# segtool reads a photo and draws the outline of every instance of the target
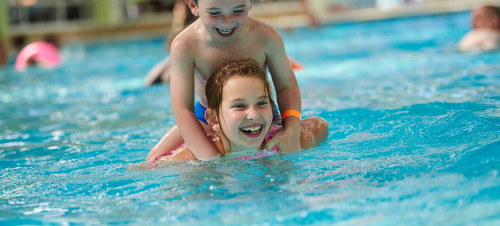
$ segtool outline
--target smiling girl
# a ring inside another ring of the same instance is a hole
[[[255,61],[250,59],[230,62],[214,73],[207,82],[205,92],[207,99],[208,109],[204,115],[211,130],[208,136],[220,154],[226,155],[232,153],[252,151],[264,148],[266,143],[281,128],[280,117],[273,117],[274,105],[270,95],[270,89],[265,70]],[[328,123],[322,118],[313,116],[301,120],[301,132],[300,143],[302,149],[311,148],[326,140],[328,133]],[[160,160],[197,160],[186,145],[182,146],[171,152],[157,156],[150,162],[152,167]],[[274,152],[279,152],[278,147],[273,147]]]

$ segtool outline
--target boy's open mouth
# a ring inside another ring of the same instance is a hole
[[[241,128],[240,131],[247,136],[252,138],[259,137],[262,132],[262,130],[263,126],[261,125],[251,125],[253,126],[249,126]]]
[[[215,29],[220,36],[224,37],[228,37],[232,35],[236,29],[237,28],[223,29],[215,28]]]

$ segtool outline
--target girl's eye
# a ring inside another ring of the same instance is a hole
[[[263,102],[259,102],[258,105],[260,107],[265,107],[270,103],[266,101],[261,101]]]
[[[235,14],[240,14],[244,13],[244,10],[236,10],[232,12]]]
[[[231,107],[233,108],[240,109],[244,109],[245,107],[245,105],[241,104],[235,104]]]
[[[219,14],[219,12],[209,12],[209,15],[212,16],[218,16]]]

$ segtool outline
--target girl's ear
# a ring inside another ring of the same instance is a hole
[[[217,114],[215,110],[208,108],[205,112],[205,118],[208,123],[208,124],[212,129],[214,132],[218,132],[220,130],[220,126],[218,121]]]
[[[253,4],[253,0],[250,0],[250,3],[249,10],[252,9]]]
[[[190,10],[193,15],[198,17],[199,15],[198,11],[197,6],[194,0],[185,0]]]

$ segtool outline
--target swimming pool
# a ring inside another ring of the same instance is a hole
[[[306,67],[297,73],[303,100],[303,115],[320,115],[328,120],[330,131],[328,141],[317,148],[250,161],[227,162],[197,162],[173,165],[153,170],[128,170],[129,165],[143,161],[148,152],[165,132],[175,123],[170,105],[169,89],[164,86],[143,87],[143,78],[148,69],[164,56],[163,40],[155,39],[68,45],[63,51],[65,66],[55,70],[32,68],[23,73],[16,73],[11,65],[0,70],[0,223],[5,224],[193,224],[241,224],[250,225],[273,224],[309,224],[330,225],[372,224],[411,225],[463,224],[494,225],[500,223],[500,111],[500,53],[468,54],[456,52],[455,45],[468,28],[469,13],[451,14],[299,29],[283,34],[288,53]]]

